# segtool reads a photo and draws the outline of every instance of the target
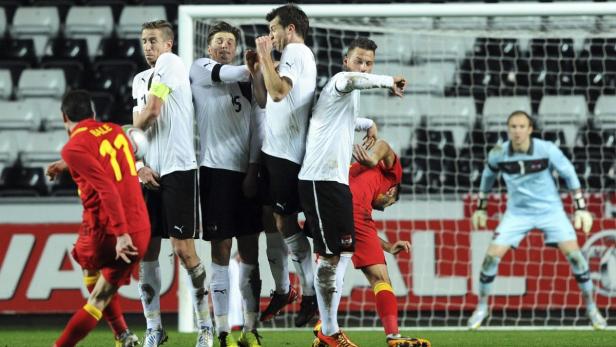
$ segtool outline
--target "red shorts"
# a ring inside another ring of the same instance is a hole
[[[385,264],[385,258],[380,239],[373,221],[360,220],[355,217],[355,250],[352,259],[355,268],[357,269],[377,264]]]
[[[76,243],[72,251],[72,256],[80,265],[83,269],[90,270],[99,270],[105,279],[110,283],[116,286],[126,285],[130,283],[131,275],[134,268],[144,256],[149,244],[150,236],[150,232],[143,232],[131,233],[132,242],[138,251],[138,255],[131,258],[131,263],[129,264],[120,259],[116,259],[116,236],[102,232],[96,232],[85,235],[80,233]]]

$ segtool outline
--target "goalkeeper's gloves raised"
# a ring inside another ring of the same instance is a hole
[[[586,202],[582,193],[578,191],[573,196],[575,206],[574,219],[574,227],[577,229],[582,229],[585,234],[589,233],[592,227],[593,222],[593,218],[590,212],[587,211],[586,206],[587,208]]]
[[[486,227],[487,223],[487,211],[486,213],[487,205],[487,198],[483,192],[478,193],[478,201],[477,208],[473,214],[471,219],[472,225],[474,229],[481,229]]]

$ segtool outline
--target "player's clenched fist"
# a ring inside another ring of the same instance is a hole
[[[394,83],[391,89],[393,94],[400,97],[403,96],[404,90],[407,83],[405,77],[401,76],[394,76]]]
[[[268,36],[262,36],[255,39],[255,43],[258,55],[261,57],[269,56],[271,53],[273,49],[273,44],[271,38]]]
[[[258,56],[256,52],[254,50],[248,49],[246,52],[244,57],[245,63],[251,74],[251,75],[255,76],[254,75],[258,70]]]

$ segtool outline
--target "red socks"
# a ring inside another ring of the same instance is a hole
[[[103,316],[112,330],[114,334],[114,336],[118,336],[128,328],[124,318],[123,313],[121,308],[118,294],[116,292],[103,312]],[[92,291],[100,275],[94,276],[84,276],[84,282],[89,292]]]
[[[391,285],[385,282],[379,281],[374,286],[373,290],[375,294],[377,312],[383,325],[386,335],[399,333],[398,324],[398,320],[397,301],[392,289]]]
[[[102,312],[92,305],[86,304],[74,314],[67,324],[61,336],[55,343],[55,347],[73,347],[81,340],[86,337],[89,332],[95,328],[102,315]]]

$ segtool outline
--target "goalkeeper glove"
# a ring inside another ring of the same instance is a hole
[[[591,213],[586,210],[586,203],[582,193],[577,191],[574,195],[575,210],[574,217],[574,227],[577,229],[582,229],[585,234],[588,234],[592,228],[593,220]]]
[[[484,193],[480,192],[478,195],[478,203],[476,211],[473,214],[471,220],[473,228],[476,229],[485,228],[487,224],[487,214],[486,210],[487,206],[487,199]]]

